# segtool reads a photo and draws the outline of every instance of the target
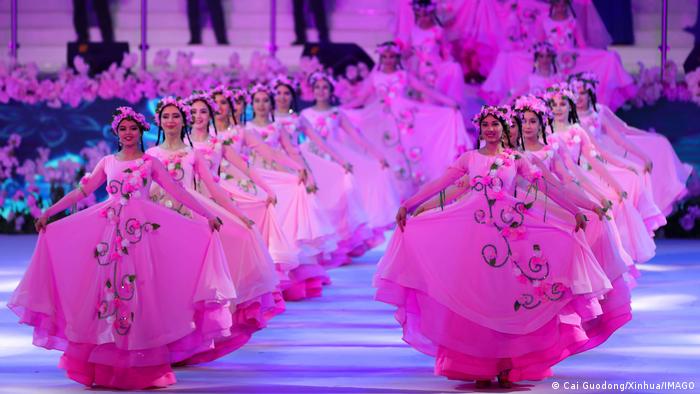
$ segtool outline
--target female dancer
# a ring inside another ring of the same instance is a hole
[[[561,81],[562,79],[558,72],[557,61],[557,53],[554,47],[547,42],[539,42],[534,45],[532,49],[534,56],[534,66],[533,73],[529,75],[526,85],[516,89],[520,94],[516,94],[515,97],[529,93],[538,96],[543,96],[547,87]]]
[[[156,109],[156,123],[164,136],[162,143],[158,137],[157,145],[149,149],[147,153],[163,162],[173,178],[178,182],[203,205],[215,212],[222,220],[224,227],[220,234],[231,277],[237,290],[237,297],[231,310],[234,323],[227,338],[218,341],[213,349],[187,360],[188,364],[211,361],[235,350],[247,343],[253,333],[265,327],[268,320],[285,309],[277,288],[278,278],[266,247],[257,230],[253,228],[253,222],[248,218],[235,206],[228,193],[215,182],[203,153],[192,149],[183,141],[190,138],[187,123],[192,121],[191,108],[184,103],[172,97],[166,97],[160,101]],[[174,203],[172,197],[161,188],[153,187],[150,192],[151,199],[185,216],[192,216],[192,213],[180,204]]]
[[[208,94],[198,93],[189,97],[186,103],[192,108],[193,120],[192,131],[190,140],[194,148],[202,154],[214,178],[218,180],[219,185],[226,188],[236,202],[238,207],[242,211],[256,223],[267,246],[280,278],[280,287],[284,290],[289,290],[292,286],[288,273],[299,265],[299,248],[289,241],[282,231],[273,205],[277,199],[270,188],[254,170],[249,168],[245,162],[235,150],[224,147],[233,143],[230,138],[223,138],[219,134],[213,121],[215,114],[219,111],[219,107]],[[242,174],[252,179],[265,190],[269,191],[267,199],[252,194],[238,186],[238,181],[233,184],[226,180],[228,173],[222,172],[223,154],[226,153],[229,162]],[[210,135],[210,128],[214,135]]]
[[[357,103],[365,105],[363,109],[343,111],[349,118],[364,134],[373,146],[380,150],[392,165],[396,165],[396,171],[406,183],[404,193],[411,193],[413,186],[438,177],[460,153],[474,146],[466,134],[463,118],[457,110],[458,106],[455,101],[431,89],[410,74],[400,68],[400,49],[394,41],[378,45],[379,65],[370,75],[364,90],[357,99]],[[452,108],[446,108],[424,103],[420,103],[407,98],[407,90],[410,88],[423,95]],[[353,108],[356,103],[350,103],[348,107]]]
[[[513,119],[518,131],[514,140],[530,162],[540,171],[547,182],[565,191],[570,200],[581,209],[606,220],[593,220],[587,223],[585,234],[587,243],[613,287],[598,303],[601,305],[591,304],[603,313],[599,315],[581,315],[586,319],[582,324],[589,339],[578,351],[582,351],[594,347],[603,342],[618,329],[631,319],[631,302],[630,289],[634,283],[634,279],[628,271],[636,272],[633,261],[623,248],[614,220],[607,215],[606,211],[580,192],[578,187],[574,186],[574,182],[578,183],[565,167],[556,151],[547,144],[546,125],[551,124],[552,116],[544,101],[533,96],[524,96],[515,101]],[[530,206],[529,211],[539,211],[546,223],[574,233],[574,224],[569,213],[563,208],[548,199],[546,195],[533,190],[528,182],[519,182],[516,193],[524,198]],[[417,208],[414,215],[451,202],[467,191],[464,185],[454,185],[447,188],[442,196],[427,202]]]
[[[225,174],[220,184],[239,200],[258,199],[262,198],[275,203],[275,209],[282,233],[289,242],[300,264],[289,267],[289,279],[283,279],[282,286],[285,300],[298,300],[322,295],[322,285],[330,283],[328,275],[318,261],[325,254],[330,254],[335,248],[335,240],[328,235],[329,231],[325,225],[321,225],[325,232],[319,233],[319,218],[311,203],[304,187],[289,174],[279,171],[264,173],[265,169],[248,162],[251,149],[258,156],[269,163],[279,160],[283,163],[289,163],[299,170],[300,181],[306,181],[307,172],[281,152],[274,151],[263,142],[254,134],[248,132],[242,127],[247,96],[240,90],[233,91],[220,87],[212,90],[211,95],[219,107],[215,125],[222,143],[223,159],[221,163],[222,170]],[[281,210],[278,201],[282,201],[285,208]]]
[[[320,205],[331,220],[340,239],[339,250],[344,252],[349,256],[359,256],[383,239],[382,229],[372,229],[368,228],[368,216],[362,204],[359,188],[352,173],[352,165],[327,145],[312,127],[306,127],[306,122],[294,111],[296,95],[292,80],[285,78],[277,78],[272,85],[275,97],[274,121],[288,154],[298,162],[306,167]],[[350,260],[338,260],[338,263],[344,263]]]
[[[161,162],[143,153],[142,134],[149,126],[144,117],[129,107],[118,107],[113,117],[112,130],[119,140],[120,152],[103,158],[92,173],[85,176],[78,187],[49,208],[35,223],[40,234],[30,266],[7,304],[24,323],[34,326],[34,343],[45,348],[64,351],[59,364],[70,378],[87,386],[98,386],[122,389],[139,389],[168,386],[176,381],[170,365],[185,360],[208,348],[225,331],[231,329],[231,319],[225,317],[229,300],[237,298],[218,236],[212,236],[210,229],[219,229],[222,222],[172,179]],[[149,201],[148,192],[152,179],[162,186],[173,198],[206,220],[191,220]],[[93,192],[106,181],[109,197],[103,202],[48,225],[47,220]]]
[[[587,48],[579,30],[577,20],[572,12],[571,1],[567,0],[557,0],[551,2],[549,15],[542,21],[543,30],[540,35],[540,40],[549,42],[554,48],[557,53],[557,66],[563,74],[569,74],[586,71],[592,72],[599,76],[602,82],[598,87],[597,93],[602,102],[614,109],[619,107],[636,94],[636,89],[633,79],[624,69],[617,53],[601,49]],[[499,101],[503,101],[521,86],[526,85],[526,80],[533,69],[532,62],[532,55],[524,51],[505,52],[499,53],[494,68],[481,88],[483,97],[494,97]]]
[[[634,283],[634,279],[628,271],[636,272],[632,259],[624,249],[614,219],[600,207],[593,209],[602,220],[593,220],[589,222],[585,233],[589,246],[613,287],[600,301],[602,315],[584,322],[583,326],[590,340],[584,348],[589,349],[603,342],[614,332],[631,319],[631,297],[630,290]],[[546,125],[551,124],[553,117],[544,101],[534,96],[525,96],[517,99],[514,104],[515,120],[518,127],[518,138],[520,147],[528,158],[532,162],[547,176],[557,177],[551,183],[561,183],[576,204],[584,209],[596,205],[580,192],[580,188],[573,185],[586,180],[576,180],[568,171],[557,151],[547,145]],[[545,209],[549,212],[548,220],[567,220],[565,210],[550,203]],[[547,204],[547,200],[537,199],[538,204]]]
[[[660,134],[646,132],[629,126],[612,112],[608,106],[597,103],[596,88],[598,84],[598,79],[593,73],[579,73],[569,77],[569,81],[572,85],[572,89],[578,93],[576,104],[582,127],[587,130],[603,149],[644,166],[646,172],[650,173],[652,180],[652,189],[654,201],[664,215],[669,215],[673,209],[673,205],[682,198],[687,192],[685,184],[692,171],[692,166],[681,162],[667,138]]]
[[[464,81],[464,73],[460,65],[452,59],[451,46],[446,40],[444,30],[440,25],[436,16],[437,4],[433,1],[418,0],[413,2],[413,10],[415,17],[415,22],[410,33],[410,40],[405,43],[409,52],[408,64],[415,74],[427,85],[451,98],[454,102],[459,103],[462,107],[466,107],[466,99],[465,94],[467,90]]]
[[[561,155],[568,155],[571,160],[567,161],[585,170],[579,173],[589,181],[583,186],[593,184],[593,189],[585,189],[593,195],[603,193],[605,200],[613,201],[613,212],[625,249],[637,264],[647,261],[655,255],[655,245],[645,222],[645,212],[650,220],[655,220],[659,217],[647,199],[641,199],[641,186],[635,174],[630,170],[613,166],[616,162],[612,155],[601,156],[597,147],[588,136],[586,132],[577,125],[577,116],[575,106],[576,96],[564,83],[548,88],[547,99],[554,116],[552,142]],[[645,204],[644,212],[639,209],[641,201]],[[610,160],[612,164],[604,164],[603,160]],[[614,177],[611,171],[615,171]]]
[[[476,74],[487,75],[498,51],[504,44],[504,28],[498,19],[499,3],[475,0],[413,0],[399,3],[396,18],[396,26],[394,35],[399,42],[410,42],[420,12],[439,15],[439,24],[444,30],[444,37],[451,43],[453,52],[464,68],[470,74]]]
[[[508,133],[509,112],[507,108],[484,107],[475,119],[485,142],[483,148],[465,153],[438,179],[426,185],[414,196],[405,201],[396,216],[401,230],[394,234],[386,253],[380,262],[375,279],[378,300],[397,306],[397,318],[404,329],[404,340],[421,351],[436,357],[435,373],[455,379],[477,380],[477,387],[487,387],[496,376],[501,386],[510,387],[512,381],[542,379],[552,374],[550,368],[589,341],[581,325],[583,305],[595,305],[595,297],[605,293],[611,286],[578,230],[586,227],[584,214],[553,187],[543,188],[544,181],[519,154],[503,147],[503,136]],[[575,233],[545,223],[540,216],[529,211],[532,205],[513,197],[517,176],[524,177],[551,197],[575,217]],[[470,178],[463,183],[469,190],[464,198],[440,211],[428,212],[407,222],[407,216],[416,206],[465,175]]]
[[[282,228],[289,238],[295,240],[302,249],[302,259],[311,265],[320,263],[324,265],[331,264],[337,259],[345,259],[344,255],[339,255],[337,245],[338,237],[333,227],[314,194],[315,188],[308,183],[308,173],[302,164],[291,158],[285,151],[284,147],[295,151],[286,137],[282,137],[272,121],[273,101],[272,93],[265,85],[255,85],[249,92],[253,108],[254,118],[244,126],[242,134],[246,147],[249,151],[249,165],[256,169],[277,194],[278,200],[276,207],[278,214],[282,220]],[[298,172],[299,176],[295,176],[290,170]]]
[[[353,171],[362,176],[362,181],[356,183],[360,203],[366,214],[367,226],[381,236],[381,232],[393,223],[390,210],[400,205],[400,192],[394,175],[389,169],[389,165],[386,159],[378,149],[365,139],[361,133],[339,109],[331,104],[331,100],[333,93],[333,80],[326,74],[319,71],[310,76],[309,83],[312,87],[315,101],[313,106],[301,111],[302,127],[315,142],[322,140],[328,148],[326,152],[334,151],[332,155],[341,163],[345,163],[346,170]]]

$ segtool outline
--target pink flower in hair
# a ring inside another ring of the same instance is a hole
[[[295,91],[299,89],[299,83],[295,78],[284,75],[280,75],[272,80],[271,85],[271,87],[276,88],[281,85],[285,85],[290,87]]]
[[[190,107],[197,101],[202,101],[206,103],[211,109],[212,113],[218,113],[219,107],[217,103],[213,100],[212,96],[207,94],[203,92],[197,92],[199,93],[194,93],[185,99],[185,101]]]
[[[551,111],[544,100],[533,95],[527,95],[516,98],[513,109],[519,118],[523,120],[524,113],[528,111],[533,112],[542,117],[543,121],[546,123],[552,119],[553,119],[553,115]]]
[[[507,124],[510,124],[510,120],[512,116],[510,108],[506,106],[483,106],[480,112],[473,117],[472,121],[475,127],[479,130],[481,121],[488,116],[493,116],[498,119]]]
[[[332,87],[335,87],[336,83],[335,79],[329,74],[325,72],[321,71],[317,71],[308,76],[308,82],[309,84],[312,88],[315,84],[315,83],[322,79],[327,81]]]
[[[156,112],[155,121],[156,125],[160,126],[160,116],[164,108],[168,106],[172,105],[179,109],[184,115],[187,124],[193,124],[193,119],[190,106],[181,100],[173,96],[169,96],[165,97],[159,101],[156,107]]]
[[[590,90],[595,91],[599,83],[599,78],[595,73],[591,72],[579,72],[568,77],[568,81],[572,88],[572,90],[577,91],[578,88],[581,87],[585,90]]]
[[[547,101],[551,101],[557,96],[562,96],[572,101],[572,102],[576,102],[577,94],[571,89],[567,83],[562,82],[553,85],[547,88],[545,94],[545,98]]]
[[[252,102],[255,95],[255,94],[260,93],[264,93],[271,97],[273,96],[272,92],[269,86],[268,86],[264,84],[258,83],[249,89],[248,96],[250,102]]]
[[[132,108],[127,106],[123,106],[117,108],[113,116],[112,122],[111,124],[112,130],[116,135],[119,124],[124,120],[127,119],[134,121],[145,131],[150,129],[150,124],[146,120],[145,116],[137,112]]]
[[[401,47],[397,42],[393,41],[387,41],[389,42],[382,43],[378,45],[377,46],[375,50],[377,54],[381,55],[385,53],[389,53],[393,54],[400,55],[401,51]]]

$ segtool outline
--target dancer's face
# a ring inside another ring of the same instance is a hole
[[[354,65],[350,65],[346,68],[345,75],[347,79],[352,81],[358,78],[359,72],[358,67]]]
[[[414,12],[416,19],[416,21],[420,24],[429,23],[434,21],[435,11],[433,10],[429,10],[423,7],[416,7],[414,8]]]
[[[382,66],[383,70],[391,72],[395,70],[398,66],[399,59],[397,54],[390,52],[385,52],[380,55],[380,63]]]
[[[221,121],[225,121],[230,117],[231,110],[228,99],[222,94],[217,94],[213,96],[214,101],[218,104],[218,110],[215,116],[216,120]]]
[[[500,144],[503,133],[503,126],[499,120],[495,116],[490,115],[482,119],[480,124],[482,137],[486,143],[495,144]]]
[[[167,138],[180,138],[181,131],[184,126],[184,120],[181,113],[178,108],[174,105],[167,105],[161,112],[161,125]]]
[[[551,11],[552,15],[557,16],[564,16],[564,17],[568,16],[568,14],[569,10],[567,2],[562,0],[560,0],[552,3],[551,8],[552,6]]]
[[[554,116],[557,121],[567,121],[570,110],[569,102],[561,95],[557,95],[553,98],[552,105],[552,111]]]
[[[505,133],[504,132],[502,137],[504,144],[513,147],[517,147],[518,145],[518,134],[515,132],[511,132],[507,134]],[[511,126],[511,130],[516,130],[516,128]],[[505,140],[508,139],[508,141]]]
[[[542,54],[537,57],[536,64],[537,71],[541,73],[547,73],[551,71],[553,66],[554,60],[553,56],[544,54]]]
[[[123,149],[135,149],[140,141],[141,131],[137,123],[132,120],[126,119],[119,123],[117,130],[117,135],[120,143]]]
[[[253,108],[256,118],[260,118],[267,119],[270,113],[272,108],[272,104],[269,95],[263,92],[258,92],[252,97],[253,103]]]
[[[234,102],[234,106],[235,106],[234,110],[234,114],[237,119],[240,119],[244,112],[245,111],[246,103],[244,99],[239,99]]]
[[[313,87],[313,91],[314,97],[317,102],[326,102],[330,101],[331,93],[331,85],[327,80],[323,79],[318,79],[315,83]]]
[[[225,122],[231,115],[231,107],[228,102],[228,99],[222,94],[215,94],[213,98],[219,108],[219,109],[214,116],[219,122]]]
[[[193,117],[194,127],[198,129],[206,128],[210,120],[210,116],[209,109],[205,103],[201,101],[196,101],[191,105],[192,113]]]
[[[583,86],[579,86],[577,89],[578,96],[576,102],[577,109],[586,109],[590,106],[589,100],[590,102],[589,96],[586,90]]]
[[[275,103],[280,112],[287,112],[291,108],[292,98],[292,93],[288,87],[284,85],[278,85],[275,89]]]
[[[530,141],[537,141],[542,127],[538,118],[536,114],[530,111],[526,111],[523,115],[522,124],[522,131],[523,139]]]

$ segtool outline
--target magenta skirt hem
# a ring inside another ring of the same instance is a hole
[[[10,309],[18,315],[20,323],[34,327],[34,345],[48,349],[63,351],[58,367],[65,370],[69,378],[88,387],[94,386],[128,390],[163,387],[176,383],[175,376],[171,368],[171,364],[180,362],[212,347],[216,338],[226,334],[231,326],[231,318],[226,316],[227,307],[223,304],[199,302],[195,304],[192,328],[175,340],[159,344],[154,343],[152,347],[144,349],[128,349],[118,348],[114,342],[98,344],[73,341],[66,337],[65,323],[62,319],[39,312],[30,310],[20,305],[9,305]]]
[[[595,346],[583,326],[573,306],[563,306],[561,314],[531,333],[520,335],[502,333],[475,323],[455,313],[426,294],[411,288],[405,287],[385,279],[378,279],[376,299],[398,307],[395,316],[402,327],[404,341],[421,352],[436,357],[435,373],[452,379],[467,380],[492,379],[507,370],[510,381],[541,380],[551,375],[552,366],[572,355]],[[604,325],[598,323],[597,328],[602,330]]]

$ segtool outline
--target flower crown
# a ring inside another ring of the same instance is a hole
[[[170,105],[173,105],[177,107],[179,111],[183,113],[185,117],[186,124],[192,124],[193,120],[190,106],[185,103],[181,100],[173,96],[169,96],[164,98],[159,101],[156,107],[156,113],[155,122],[160,128],[160,115],[163,109]]]
[[[309,75],[308,79],[309,85],[313,87],[317,81],[324,79],[333,87],[335,87],[336,83],[332,76],[322,71],[316,71]]]
[[[146,131],[150,129],[150,125],[143,114],[136,112],[133,108],[126,106],[119,106],[115,111],[113,115],[111,126],[114,133],[117,134],[117,130],[120,123],[124,120],[131,120],[135,122],[139,125],[142,130]]]
[[[545,98],[548,102],[553,100],[555,96],[560,95],[576,103],[577,95],[574,91],[570,89],[569,84],[562,82],[553,85],[547,88],[544,94]]]
[[[281,85],[285,85],[290,87],[294,90],[297,90],[299,88],[299,84],[297,80],[291,77],[289,77],[285,75],[281,75],[272,80],[271,87],[276,88]]]
[[[437,8],[437,2],[433,0],[413,0],[412,2],[412,6],[413,10],[420,9],[427,11],[435,11]]]
[[[185,103],[190,107],[197,101],[202,101],[206,103],[210,108],[213,113],[217,113],[219,110],[218,104],[214,101],[212,97],[204,92],[194,92],[193,94],[186,98]]]
[[[472,122],[474,126],[478,129],[480,128],[481,121],[488,116],[493,116],[507,125],[511,125],[512,114],[510,108],[507,106],[482,106],[480,112],[473,117]]]
[[[377,45],[375,52],[380,55],[387,53],[395,54],[399,55],[401,52],[401,48],[397,42],[393,41],[389,41]]]
[[[251,103],[256,93],[264,93],[271,97],[273,96],[272,92],[269,86],[265,85],[266,84],[257,83],[249,89],[248,94],[248,98]]]
[[[595,92],[598,84],[599,84],[599,80],[598,76],[594,73],[590,72],[581,72],[568,76],[568,82],[573,90],[576,91],[580,87],[587,91],[590,90]]]
[[[215,87],[211,89],[210,88],[209,94],[212,98],[216,95],[219,94],[223,95],[225,98],[230,99],[234,99],[234,94],[231,89],[230,89],[223,85],[219,85]]]
[[[557,54],[555,47],[548,42],[544,41],[542,42],[538,42],[533,45],[531,49],[531,52],[537,55],[547,55],[555,57]]]
[[[522,120],[525,112],[529,111],[533,112],[542,117],[542,119],[545,123],[554,118],[553,115],[549,108],[544,101],[544,100],[533,95],[525,95],[517,98],[513,106],[513,109],[516,115]]]

